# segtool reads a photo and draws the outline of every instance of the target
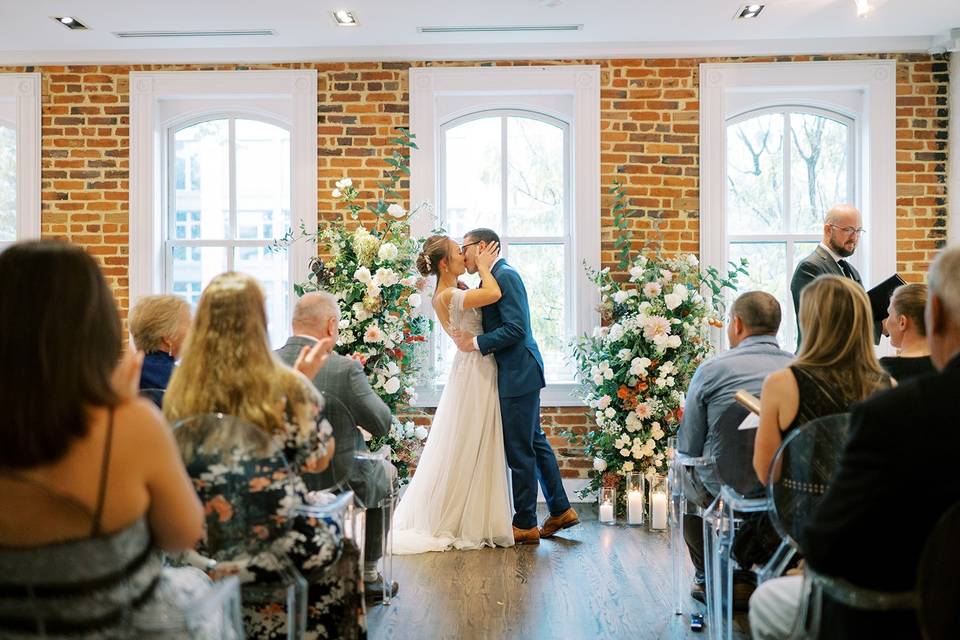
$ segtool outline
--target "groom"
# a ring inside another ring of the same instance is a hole
[[[539,544],[540,537],[552,537],[558,530],[579,524],[578,514],[569,506],[556,459],[540,425],[540,391],[545,385],[543,360],[531,331],[530,314],[526,291],[520,274],[500,256],[490,270],[503,293],[499,302],[482,308],[483,335],[477,337],[465,331],[456,338],[457,347],[464,352],[479,350],[484,356],[493,353],[498,365],[498,382],[506,459],[511,472],[515,514],[512,521],[515,544]],[[493,230],[480,228],[466,233],[461,250],[467,271],[472,274],[477,272],[476,257],[488,244],[501,241]],[[538,479],[551,514],[538,531],[536,508]]]

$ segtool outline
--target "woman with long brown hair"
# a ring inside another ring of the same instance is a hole
[[[848,411],[850,405],[891,384],[890,376],[883,371],[875,355],[872,342],[872,318],[868,298],[860,285],[849,279],[831,275],[819,277],[802,290],[799,321],[803,339],[797,359],[788,367],[771,373],[764,382],[761,393],[760,425],[756,435],[753,464],[759,480],[766,485],[770,465],[777,450],[787,433],[799,426],[819,417]]]
[[[257,468],[208,455],[192,457],[187,466],[211,517],[219,519],[218,526],[229,528],[235,514],[242,510],[245,516],[236,522],[289,522],[290,501],[304,501],[307,493],[302,475],[323,471],[332,457],[334,445],[329,424],[322,418],[322,397],[304,374],[315,375],[323,359],[318,350],[331,348],[332,340],[322,341],[297,361],[299,372],[281,363],[269,349],[264,294],[257,281],[247,274],[229,272],[216,276],[202,293],[180,365],[173,374],[164,401],[164,413],[171,422],[202,414],[221,413],[242,418],[281,443],[293,477],[289,483],[279,483],[266,464]],[[294,517],[291,529],[257,525],[252,532],[237,531],[253,540],[280,535],[278,542],[309,582],[307,630],[322,637],[356,637],[361,634],[358,607],[348,602],[352,594],[359,597],[359,585],[325,571],[336,561],[341,542],[338,532],[319,521]],[[286,622],[282,606],[244,607],[244,621],[250,635],[260,638],[284,638]],[[246,555],[234,561],[243,563],[243,575],[255,582],[274,582],[278,579],[268,558]],[[250,490],[240,505],[228,505],[217,485],[232,482],[225,479],[241,477]],[[222,556],[224,549],[209,549],[201,542],[200,551]],[[313,369],[303,362],[316,355]],[[287,494],[291,486],[296,496]]]

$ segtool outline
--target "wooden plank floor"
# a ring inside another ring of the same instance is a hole
[[[369,636],[375,640],[398,639],[560,639],[564,640],[606,638],[656,639],[706,638],[706,633],[695,633],[689,630],[689,615],[673,615],[671,605],[672,574],[668,534],[621,526],[613,527],[597,523],[596,505],[575,505],[583,523],[535,546],[395,556],[394,577],[400,584],[399,596],[388,606],[371,606],[368,612]],[[705,612],[703,606],[687,597],[687,611]],[[742,629],[746,619],[738,615],[737,626]]]

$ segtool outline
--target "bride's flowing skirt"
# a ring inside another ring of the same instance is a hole
[[[451,549],[474,549],[486,546],[513,546],[511,497],[508,483],[497,382],[497,369],[493,357],[472,353],[457,353],[451,374],[436,411],[430,433],[413,478],[396,510],[392,532],[394,554],[411,554]]]

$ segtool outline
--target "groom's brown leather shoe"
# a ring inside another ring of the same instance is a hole
[[[580,523],[578,515],[574,509],[571,507],[562,513],[556,516],[550,516],[545,520],[543,525],[540,529],[540,537],[545,538],[551,537],[559,531],[576,525]]]
[[[513,533],[515,545],[530,544],[539,544],[540,540],[540,535],[539,530],[535,527],[528,529],[520,529],[513,525]]]

